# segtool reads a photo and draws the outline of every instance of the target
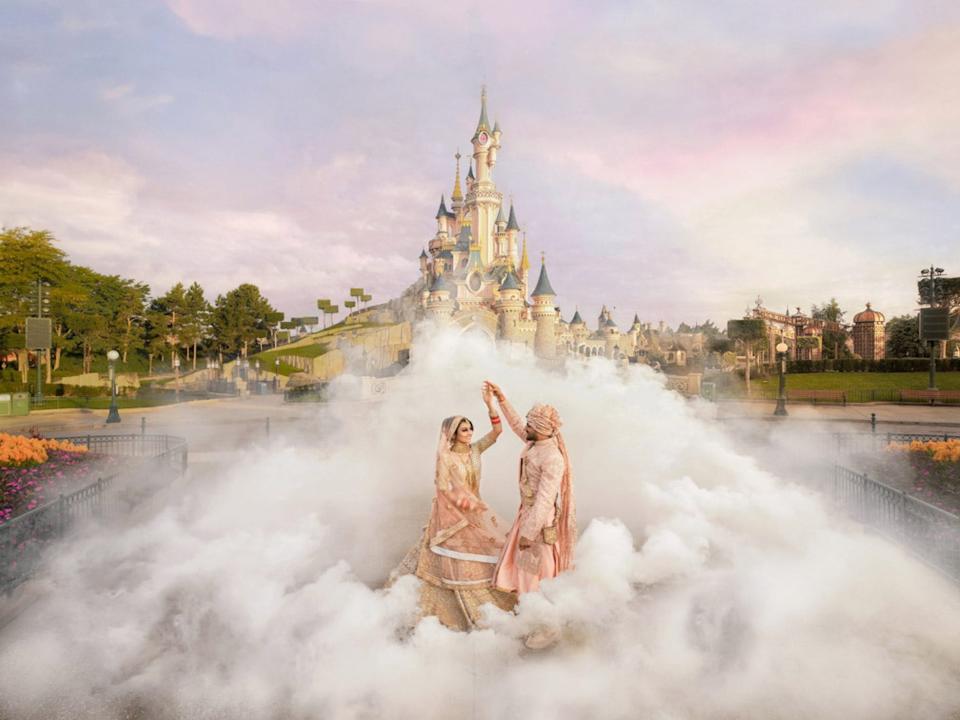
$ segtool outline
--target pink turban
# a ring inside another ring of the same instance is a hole
[[[527,414],[526,419],[528,424],[535,430],[542,435],[551,436],[563,425],[558,412],[553,406],[541,404],[535,404]]]

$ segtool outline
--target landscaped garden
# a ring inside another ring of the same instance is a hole
[[[87,447],[64,441],[0,433],[0,524],[50,501],[62,492],[67,492],[92,482],[115,460],[111,457],[88,452]]]
[[[821,372],[788,374],[786,380],[787,390],[833,390],[847,392],[847,402],[897,401],[896,393],[900,390],[923,390],[928,387],[929,375],[925,372]],[[718,381],[718,393],[722,398],[747,398],[745,381],[739,373],[724,373],[722,377],[712,376],[704,378],[707,382]],[[768,375],[751,378],[751,398],[776,398],[779,380],[776,372]],[[936,374],[937,387],[941,390],[960,390],[960,371],[943,371]]]
[[[945,440],[916,440],[909,442],[892,442],[883,452],[859,456],[858,466],[873,478],[889,486],[913,496],[929,504],[956,515],[960,515],[960,439],[949,438]]]

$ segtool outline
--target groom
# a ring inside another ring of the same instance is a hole
[[[520,458],[519,481],[521,500],[517,517],[508,536],[494,572],[493,586],[500,590],[521,594],[538,590],[541,580],[553,577],[573,566],[573,549],[577,534],[570,464],[563,438],[559,430],[562,423],[556,409],[548,405],[536,404],[522,420],[498,386],[488,381],[485,385],[494,395],[511,428],[527,444]]]

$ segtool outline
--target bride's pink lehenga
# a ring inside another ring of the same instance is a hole
[[[492,431],[470,446],[470,452],[461,454],[451,451],[452,439],[463,418],[458,416],[444,421],[438,446],[435,479],[435,495],[429,520],[418,547],[410,552],[393,576],[410,571],[416,557],[415,575],[422,580],[420,605],[423,615],[435,615],[445,625],[453,629],[467,630],[476,626],[480,619],[480,607],[487,602],[504,609],[512,609],[516,601],[516,595],[492,589],[493,573],[505,540],[505,524],[480,500],[479,483],[481,472],[480,455],[496,441],[498,433]],[[460,509],[465,500],[470,509]]]

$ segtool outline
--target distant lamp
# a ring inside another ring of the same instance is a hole
[[[120,423],[121,419],[118,411],[116,381],[115,363],[120,357],[119,351],[114,350],[109,350],[106,355],[109,365],[109,374],[111,389],[111,399],[106,423]]]
[[[777,403],[774,413],[775,416],[784,416],[788,415],[786,408],[786,370],[785,366],[786,360],[786,355],[790,347],[782,340],[775,346],[779,362],[779,385]]]

